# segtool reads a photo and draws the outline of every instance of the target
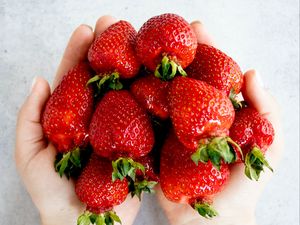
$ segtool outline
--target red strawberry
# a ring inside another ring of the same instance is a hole
[[[135,195],[141,200],[141,194],[142,192],[151,193],[155,193],[154,188],[158,182],[159,181],[159,177],[158,176],[154,170],[155,165],[154,164],[154,159],[152,155],[148,155],[138,158],[136,161],[142,165],[141,169],[136,169],[134,176],[135,177],[129,177],[128,179],[130,180],[129,189],[133,198],[134,194]]]
[[[152,154],[151,154],[144,156],[137,159],[137,162],[141,163],[144,166],[145,170],[145,174],[143,174],[141,170],[137,171],[136,175],[141,177],[142,178],[146,178],[147,180],[151,180],[157,182],[159,181],[159,177],[156,172],[154,166],[155,168],[155,165],[154,158]]]
[[[94,113],[89,127],[90,141],[96,153],[101,156],[111,159],[115,159],[119,157],[130,157],[137,158],[145,155],[151,151],[154,143],[154,137],[152,127],[149,118],[145,112],[132,97],[128,91],[123,90],[121,91],[111,91],[106,94],[99,103]]]
[[[153,17],[143,24],[138,33],[136,43],[136,49],[137,55],[140,60],[146,67],[152,71],[156,70],[155,74],[165,80],[170,79],[175,76],[177,70],[182,74],[186,73],[182,70],[185,68],[193,61],[196,51],[197,45],[197,41],[196,36],[191,27],[183,18],[177,15],[168,13]],[[163,58],[165,62],[161,62]]]
[[[113,164],[114,170],[113,179],[122,179],[127,176],[131,177],[134,181],[136,170],[144,167],[140,164],[135,162],[132,159],[138,158],[144,156],[150,152],[154,144],[154,135],[151,123],[146,113],[133,98],[128,91],[123,90],[121,91],[111,91],[106,94],[99,103],[93,115],[89,128],[90,142],[94,149],[95,153],[101,156],[112,160],[117,159]],[[125,158],[118,158],[120,157],[127,157]]]
[[[132,78],[138,74],[140,66],[140,62],[137,58],[135,51],[135,42],[137,33],[130,23],[123,21],[119,21],[111,26],[101,34],[97,37],[91,46],[88,53],[88,58],[90,63],[92,67],[98,74],[89,81],[89,83],[96,82],[98,87],[101,92],[104,86],[106,88],[107,83],[109,89],[119,90],[124,86],[119,82],[119,78],[124,79]]]
[[[82,62],[70,70],[63,78],[60,84],[54,91],[46,104],[42,117],[42,125],[45,136],[52,142],[59,152],[66,153],[64,160],[60,161],[57,166],[61,176],[65,168],[67,161],[71,158],[73,162],[77,162],[77,166],[81,166],[78,160],[78,149],[71,153],[67,153],[79,147],[85,146],[88,142],[88,128],[93,108],[93,92],[91,88],[86,87],[86,83],[90,79],[91,71],[88,65]],[[63,162],[66,161],[60,170],[59,168]]]
[[[82,173],[76,183],[75,190],[79,200],[87,205],[87,211],[78,218],[78,224],[98,224],[96,221],[102,221],[104,222],[99,224],[114,224],[112,223],[107,223],[107,221],[112,221],[121,222],[117,215],[112,211],[113,207],[120,204],[125,201],[128,193],[128,181],[125,179],[121,181],[119,180],[112,182],[111,178],[112,170],[111,164],[108,160],[101,158],[93,153],[89,162],[82,172]]]
[[[182,77],[176,77],[170,84],[168,96],[169,100],[169,107],[170,115],[177,137],[187,148],[197,150],[197,152],[193,155],[193,159],[195,162],[199,160],[205,163],[209,158],[215,166],[219,167],[221,158],[225,159],[225,162],[230,163],[235,160],[234,154],[227,142],[232,142],[227,136],[234,119],[235,113],[232,105],[228,97],[222,92],[204,82],[190,78]]]
[[[200,163],[196,166],[190,159],[190,154],[194,151],[181,144],[174,133],[171,133],[166,141],[162,150],[160,172],[160,182],[163,193],[170,201],[189,204],[203,216],[206,217],[212,217],[218,214],[210,205],[213,197],[216,193],[220,192],[228,179],[230,174],[229,168],[226,164],[222,163],[219,171],[213,166],[211,162],[205,163]]]
[[[94,70],[98,73],[104,75],[110,74],[114,72],[119,73],[120,78],[131,78],[137,75],[140,67],[140,63],[137,59],[134,48],[136,36],[137,33],[130,23],[123,21],[119,21],[111,26],[101,34],[97,37],[91,46],[88,53],[88,58],[91,65]]]
[[[229,95],[232,90],[235,95],[239,93],[242,87],[243,83],[243,75],[237,63],[231,58],[224,53],[217,49],[211,46],[204,44],[198,44],[197,51],[194,61],[190,64],[186,71],[189,77],[199,80],[204,81]]]
[[[265,166],[272,170],[265,158],[264,154],[272,143],[273,142],[275,133],[272,125],[267,119],[263,117],[254,109],[250,107],[246,107],[236,112],[236,117],[232,126],[230,129],[230,136],[233,140],[239,144],[245,156],[245,174],[251,179],[258,180],[260,173],[263,169],[263,166]]]
[[[169,115],[168,110],[168,104],[167,97],[168,87],[169,83],[167,82],[162,81],[152,75],[148,75],[137,80],[131,85],[131,92],[137,101],[147,110],[153,115],[158,117],[162,119],[167,119]]]

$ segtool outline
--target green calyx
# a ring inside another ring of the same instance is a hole
[[[65,174],[68,179],[71,175],[73,171],[78,169],[81,168],[80,149],[78,147],[73,150],[69,152],[63,154],[62,157],[56,159],[55,164],[55,169],[59,174],[61,178],[64,174]]]
[[[152,181],[143,180],[143,181],[130,182],[129,189],[131,193],[131,196],[134,197],[136,195],[139,199],[141,202],[141,196],[142,192],[148,193],[150,194],[154,194],[155,192],[154,188],[158,182]]]
[[[218,215],[217,211],[214,209],[213,208],[210,204],[206,203],[195,203],[193,207],[199,214],[205,218],[210,219]]]
[[[121,221],[114,211],[109,211],[101,214],[97,214],[87,211],[86,211],[78,218],[77,223],[77,225],[88,225],[92,224],[99,225],[114,225],[115,223],[116,222],[121,224]]]
[[[141,179],[136,177],[136,173],[139,169],[141,171],[143,176],[145,176],[145,167],[141,164],[137,162],[136,162],[130,158],[120,158],[117,160],[112,162],[113,171],[112,174],[112,181],[114,182],[118,179],[123,180],[125,177],[128,181],[129,190],[133,198],[136,195],[139,199],[141,202],[141,196],[142,192],[149,193],[155,193],[154,188],[157,183],[157,182],[153,181],[149,181],[143,178],[143,180],[138,180]]]
[[[173,61],[169,59],[169,57],[165,55],[162,59],[161,64],[158,65],[154,73],[155,76],[165,81],[173,79],[177,73],[177,71],[183,76],[187,76],[186,72],[184,71],[182,67]]]
[[[224,162],[228,164],[233,163],[236,161],[236,155],[235,151],[232,146],[235,146],[238,151],[243,155],[241,150],[238,144],[235,143],[231,138],[227,137],[215,137],[209,140],[205,140],[203,144],[201,140],[200,143],[196,151],[191,157],[191,158],[197,166],[199,162],[206,163],[210,160],[215,167],[219,170],[220,170],[221,161],[223,160]]]
[[[265,166],[273,172],[273,170],[265,158],[265,157],[262,152],[258,147],[255,147],[246,155],[245,160],[245,173],[246,175],[249,179],[258,181],[261,171],[263,171]]]
[[[142,171],[143,174],[145,174],[145,169],[143,165],[137,162],[136,162],[130,158],[120,158],[115,161],[112,161],[113,172],[112,173],[112,180],[115,181],[118,179],[122,180],[126,177],[132,178],[130,179],[134,181],[135,181],[136,177],[136,171],[138,170]]]
[[[229,98],[231,101],[233,105],[234,109],[239,110],[237,109],[241,109],[245,107],[246,103],[245,101],[240,101],[237,99],[237,95],[234,90],[235,89],[231,89],[230,93]]]
[[[99,92],[102,92],[104,88],[105,89],[108,89],[119,90],[123,88],[123,86],[121,82],[119,80],[119,73],[115,72],[112,73],[104,76],[97,75],[91,78],[87,83],[87,85],[91,84],[92,83],[96,83],[97,87]]]

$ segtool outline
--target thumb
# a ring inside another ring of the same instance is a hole
[[[23,166],[27,164],[39,151],[46,147],[46,145],[43,134],[42,127],[40,123],[41,114],[44,106],[50,95],[50,89],[49,85],[47,81],[41,77],[36,77],[33,81],[30,93],[23,104],[19,112],[16,129],[16,137],[15,156],[17,167],[22,170]]]

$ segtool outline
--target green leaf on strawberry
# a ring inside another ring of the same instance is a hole
[[[222,160],[226,163],[228,164],[233,163],[236,161],[236,156],[235,152],[231,146],[231,145],[235,146],[240,152],[242,156],[242,154],[241,150],[239,147],[233,140],[228,137],[216,137],[208,140],[200,141],[200,143],[198,147],[196,153],[192,154],[191,158],[197,166],[199,161],[203,163],[207,163],[210,160],[215,167],[219,170],[220,170],[220,165]]]
[[[258,147],[255,147],[246,155],[245,160],[245,173],[246,175],[249,179],[258,181],[260,174],[264,169],[263,167],[265,166],[271,170],[273,173],[273,170],[266,159],[265,158],[265,157],[261,151]]]
[[[121,224],[121,221],[114,211],[110,211],[100,214],[96,214],[89,211],[85,211],[78,219],[77,221],[77,225],[88,225],[92,224],[99,225],[114,225],[115,223],[116,222]]]
[[[211,205],[207,203],[195,203],[194,208],[200,215],[208,219],[214,217],[218,215],[217,211],[214,209],[213,209]]]
[[[120,158],[115,161],[112,162],[113,171],[112,176],[112,180],[114,181],[118,179],[122,180],[126,177],[130,177],[135,182],[136,172],[138,170],[142,171],[143,174],[145,174],[145,169],[143,165],[137,162],[130,158]]]
[[[96,83],[96,84],[98,91],[98,95],[103,93],[109,89],[115,90],[119,90],[123,88],[123,86],[121,82],[119,80],[119,73],[115,72],[112,72],[114,73],[103,75],[96,75],[89,80],[86,85],[93,84],[91,83]]]

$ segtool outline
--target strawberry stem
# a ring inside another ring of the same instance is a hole
[[[220,170],[221,160],[228,164],[232,163],[236,161],[236,154],[234,150],[235,149],[232,149],[230,145],[234,145],[240,152],[242,156],[242,152],[238,144],[234,142],[231,138],[227,137],[215,137],[208,140],[200,140],[200,143],[196,151],[191,157],[191,158],[197,166],[199,161],[206,164],[209,160],[210,160],[215,167],[219,170]]]
[[[252,180],[254,179],[257,181],[258,181],[261,171],[265,170],[264,169],[263,167],[265,166],[271,170],[273,173],[273,170],[265,158],[264,154],[262,152],[258,147],[254,147],[250,152],[246,154],[245,161],[245,173],[248,178]]]
[[[150,181],[144,180],[142,181],[130,182],[129,188],[131,193],[131,196],[134,197],[136,195],[139,199],[141,202],[141,196],[142,192],[148,193],[152,194],[155,193],[154,187],[156,186],[157,182],[153,181]]]
[[[199,214],[205,218],[209,219],[214,217],[218,215],[218,212],[209,204],[204,202],[202,203],[195,203],[193,207]]]
[[[141,164],[137,162],[136,162],[130,158],[120,158],[117,160],[112,162],[113,171],[112,174],[112,180],[113,182],[117,180],[118,179],[123,180],[125,177],[128,181],[128,184],[130,192],[132,197],[136,195],[139,199],[141,202],[141,196],[142,192],[149,193],[155,193],[154,188],[157,183],[158,182],[152,181],[147,181],[149,180],[142,178],[145,180],[138,180],[138,178],[136,178],[136,173],[139,169],[142,173],[145,178],[145,167]]]
[[[108,89],[119,90],[123,88],[123,86],[121,82],[119,80],[119,73],[115,72],[112,72],[114,73],[103,75],[96,75],[90,79],[89,80],[86,85],[88,85],[92,83],[96,83],[97,88],[99,93],[100,93],[104,90]]]
[[[109,211],[104,213],[98,214],[93,213],[89,211],[85,211],[82,215],[80,215],[77,221],[77,225],[88,225],[92,224],[101,225],[114,225],[115,223],[116,222],[121,224],[121,221],[114,211]]]
[[[136,171],[138,170],[142,171],[143,174],[145,174],[145,169],[143,165],[137,162],[136,162],[130,158],[122,158],[122,157],[113,162],[112,160],[112,165],[113,169],[112,178],[113,182],[117,180],[118,179],[122,180],[126,177],[130,177],[133,181],[135,181],[136,175]]]
[[[174,61],[169,59],[169,57],[165,55],[162,59],[161,64],[158,65],[154,73],[155,76],[165,81],[173,79],[178,71],[182,76],[187,76],[186,72],[183,69],[183,68]]]
[[[246,104],[246,102],[244,101],[240,101],[237,99],[237,95],[234,90],[235,89],[231,89],[229,96],[229,98],[231,101],[234,107],[234,109],[238,110],[244,108]]]
[[[57,158],[57,159],[54,164],[55,168],[55,169],[59,174],[61,178],[64,174],[65,174],[68,179],[69,179],[72,172],[77,169],[81,168],[80,149],[81,148],[77,147],[73,150],[63,154],[61,158]]]

